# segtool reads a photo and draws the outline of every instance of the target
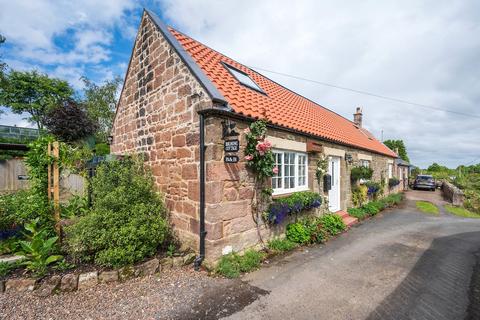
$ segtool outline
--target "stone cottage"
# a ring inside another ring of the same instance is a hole
[[[246,167],[244,157],[245,136],[243,132],[254,119],[266,119],[269,124],[267,139],[272,142],[279,172],[272,180],[273,196],[278,197],[298,191],[311,190],[321,193],[327,199],[330,211],[337,212],[351,206],[351,186],[349,171],[352,166],[363,165],[373,168],[375,180],[385,179],[397,155],[362,127],[362,111],[358,108],[352,122],[185,35],[167,26],[153,12],[145,11],[139,28],[114,121],[112,152],[118,154],[142,153],[152,170],[158,187],[165,195],[172,223],[182,243],[200,252],[198,263],[203,259],[213,262],[227,251],[241,251],[258,243],[260,234],[268,238],[272,233],[263,225],[260,229],[252,217],[252,202],[254,187],[252,174]],[[327,192],[315,179],[316,162],[321,157],[327,157],[332,187]]]

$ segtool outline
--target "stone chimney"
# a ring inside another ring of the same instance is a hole
[[[361,128],[362,126],[362,109],[361,107],[357,107],[356,109],[356,113],[353,114],[354,118],[353,122],[359,127]]]

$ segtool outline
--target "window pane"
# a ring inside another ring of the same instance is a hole
[[[283,170],[282,166],[282,162],[283,154],[281,153],[274,153],[275,163],[275,164],[278,169],[278,173],[273,176],[272,179],[272,187],[273,189],[277,189],[282,188],[282,170]]]
[[[286,189],[290,189],[295,187],[295,158],[296,154],[295,153],[285,152],[284,155],[285,165],[284,180],[285,184],[284,188]]]

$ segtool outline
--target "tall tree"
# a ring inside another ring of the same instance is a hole
[[[398,148],[398,153],[399,157],[405,161],[410,162],[403,140],[387,140],[383,142],[383,143],[392,150],[396,152]]]
[[[115,115],[115,108],[117,101],[117,97],[119,86],[121,82],[121,78],[117,77],[114,79],[109,81],[105,81],[102,85],[98,85],[85,77],[82,78],[85,86],[84,93],[84,99],[83,103],[86,107],[87,113],[91,119],[97,123],[98,129],[96,136],[99,142],[106,142],[112,128],[114,115]]]
[[[12,71],[5,75],[5,81],[3,81],[0,90],[0,105],[4,105],[10,108],[12,112],[19,114],[25,112],[29,114],[29,121],[37,124],[38,129],[43,129],[48,112],[63,101],[71,97],[74,91],[67,82],[63,80],[48,77],[48,75],[32,71],[23,72],[21,71]]]

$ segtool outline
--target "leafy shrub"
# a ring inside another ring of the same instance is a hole
[[[78,196],[79,195],[75,195],[71,198],[70,198],[66,204],[61,204],[61,216],[64,218],[70,218],[82,216],[88,213],[89,211],[88,202],[86,197]]]
[[[38,217],[40,224],[49,228],[53,231],[52,205],[48,201],[47,197],[30,189],[29,190],[22,190],[12,194],[0,196],[0,230],[8,230],[16,226],[21,226]]]
[[[235,278],[239,276],[243,272],[249,272],[258,268],[265,256],[265,254],[251,249],[245,252],[243,256],[236,253],[231,253],[222,257],[219,262],[216,268],[216,272],[228,278]]]
[[[277,199],[271,204],[268,213],[267,219],[270,223],[277,224],[281,223],[285,219],[287,215],[292,214],[297,214],[305,210],[316,208],[320,206],[322,202],[322,198],[318,193],[309,191],[303,191],[301,192],[295,192],[289,196]]]
[[[378,207],[372,202],[371,202],[362,206],[362,210],[363,210],[368,214],[372,216],[373,216],[379,213],[380,211]]]
[[[385,207],[392,207],[392,206],[400,204],[403,198],[403,194],[401,193],[395,193],[397,194],[392,194],[380,200],[384,206]]]
[[[370,202],[372,206],[373,206],[377,208],[379,212],[385,209],[385,206],[383,202],[379,201],[374,201]]]
[[[368,188],[364,185],[359,185],[361,186],[355,187],[352,191],[352,200],[353,204],[357,207],[360,206],[367,201]]]
[[[26,240],[18,240],[21,248],[17,254],[26,257],[21,261],[21,265],[24,265],[28,271],[32,272],[38,276],[43,276],[46,272],[49,265],[62,259],[63,256],[53,254],[58,251],[57,244],[58,236],[50,237],[48,228],[39,226],[39,219],[36,219],[24,226],[26,232],[25,234]]]
[[[310,236],[310,240],[309,243],[321,243],[325,242],[328,238],[328,234],[324,227],[322,223],[322,219],[318,217],[312,217],[308,218],[308,217],[301,220],[300,221],[308,232]]]
[[[364,166],[361,166],[357,167],[353,167],[351,170],[351,180],[355,182],[361,179],[367,180],[371,179],[371,178],[373,174],[373,169]]]
[[[349,208],[347,211],[349,214],[350,215],[360,220],[361,220],[365,219],[368,215],[368,213],[364,210],[361,208]]]
[[[346,229],[346,226],[342,219],[339,215],[331,213],[327,214],[324,214],[319,218],[325,231],[329,233],[331,236],[336,235],[340,233]]]
[[[268,245],[269,249],[274,251],[281,252],[289,251],[296,247],[297,245],[293,242],[287,239],[273,239],[268,242]]]
[[[152,175],[144,167],[142,161],[130,158],[103,163],[97,169],[97,174],[92,180],[93,208],[75,224],[65,228],[67,239],[67,248],[74,258],[85,261],[93,261],[101,266],[116,267],[132,264],[154,254],[160,245],[164,244],[170,234],[164,206],[162,199],[155,191]]]
[[[308,229],[301,223],[299,222],[295,222],[297,223],[291,223],[287,225],[286,230],[286,235],[287,239],[295,243],[304,244],[309,243],[311,236],[310,238],[310,233]]]

